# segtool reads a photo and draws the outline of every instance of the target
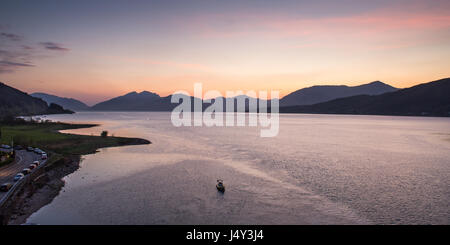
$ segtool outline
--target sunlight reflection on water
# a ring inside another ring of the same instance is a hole
[[[122,147],[103,149],[97,154],[85,156],[80,169],[66,178],[64,190],[54,201],[31,216],[27,222],[43,224],[339,224],[370,223],[393,224],[450,224],[450,144],[446,136],[450,131],[450,120],[446,118],[316,115],[280,115],[280,134],[273,138],[259,138],[259,128],[239,127],[173,127],[170,123],[170,113],[162,112],[83,112],[72,115],[53,115],[48,117],[54,120],[102,123],[100,127],[73,130],[69,132],[99,135],[103,129],[117,136],[141,137],[153,141],[151,145]],[[216,178],[224,179],[227,189],[224,195],[218,193],[215,188]]]

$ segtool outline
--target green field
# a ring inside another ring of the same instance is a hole
[[[95,153],[100,148],[126,145],[149,144],[150,142],[144,139],[106,136],[108,137],[67,134],[57,132],[60,130],[93,127],[99,125],[85,124],[71,124],[47,122],[45,123],[24,123],[0,124],[1,136],[1,144],[11,144],[12,139],[15,145],[20,145],[24,147],[30,146],[39,148],[45,151],[48,151],[64,155],[79,155]]]

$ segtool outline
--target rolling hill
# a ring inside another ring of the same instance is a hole
[[[161,97],[157,94],[146,91],[140,92],[142,93],[133,92],[99,103],[90,108],[91,110],[100,111],[170,111],[174,109],[179,103],[171,103],[172,95]],[[192,112],[194,109],[194,102],[199,101],[202,105],[202,111],[208,107],[217,100],[222,100],[223,105],[223,109],[225,112],[226,106],[225,97],[219,97],[211,100],[211,104],[204,101],[202,103],[199,99],[192,96],[183,95],[184,98],[189,98],[191,101]],[[240,95],[232,98],[235,102],[234,110],[237,111],[236,100],[244,100],[245,108],[238,111],[248,111],[249,102],[252,101],[258,104],[258,99],[249,97],[244,95]],[[270,104],[270,100],[268,103]]]
[[[65,108],[74,111],[86,111],[90,109],[90,107],[78,100],[71,98],[66,98],[53,95],[44,93],[36,92],[38,93],[34,93],[30,94],[32,96],[38,98],[40,98],[45,101],[49,104],[54,103],[60,105]]]
[[[379,81],[375,81],[370,83],[357,86],[347,86],[343,85],[337,86],[330,85],[320,86],[314,86],[298,90],[287,95],[280,100],[280,106],[307,105],[309,105],[329,101],[334,99],[352,96],[357,95],[378,95],[383,93],[396,91],[398,89],[386,84]]]
[[[60,106],[55,104],[48,105],[46,102],[41,99],[33,97],[24,92],[21,91],[0,82],[0,118],[4,118],[18,116],[38,115],[45,114],[74,113],[72,111],[66,110]]]
[[[421,84],[408,88],[398,90],[398,91],[386,93],[379,95],[360,95],[337,99],[327,102],[310,105],[284,107],[280,108],[280,112],[285,113],[307,113],[330,114],[354,114],[377,115],[392,115],[415,116],[450,116],[450,78],[446,78],[439,80]]]
[[[177,105],[170,103],[171,96],[161,97],[157,94],[146,91],[140,92],[142,93],[133,92],[117,97],[111,99],[97,104],[91,107],[91,110],[100,111],[170,111]]]

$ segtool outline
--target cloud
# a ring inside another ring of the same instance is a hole
[[[30,67],[35,67],[33,60],[51,57],[57,53],[53,52],[50,56],[49,53],[51,51],[59,51],[64,52],[70,50],[64,47],[60,44],[53,42],[41,42],[36,45],[26,41],[23,37],[12,33],[6,32],[0,32],[0,73],[8,73],[13,72],[21,68]],[[45,48],[43,50],[47,52],[43,54],[42,48],[35,48],[40,46]],[[0,29],[5,29],[1,25]]]
[[[34,48],[27,45],[21,45],[21,47],[25,50],[33,50]]]
[[[189,22],[192,23],[191,29],[199,32],[204,37],[229,37],[258,35],[284,38],[288,37],[305,36],[309,36],[317,34],[341,33],[345,35],[349,33],[354,33],[359,34],[369,32],[378,34],[390,31],[402,31],[406,30],[413,31],[434,30],[450,28],[450,15],[446,14],[428,13],[405,13],[400,12],[396,13],[387,10],[377,11],[346,16],[330,17],[288,17],[276,15],[270,16],[264,16],[245,14],[239,14],[227,16],[216,16],[208,15],[195,17]],[[235,19],[239,21],[231,21]]]
[[[3,73],[9,73],[14,71],[22,67],[33,67],[34,65],[30,62],[31,56],[32,55],[28,52],[22,52],[24,51],[17,49],[13,49],[15,50],[0,50],[0,74]]]
[[[21,67],[33,67],[34,65],[26,63],[13,62],[9,61],[0,61],[0,73],[7,73],[12,72],[18,68]]]
[[[0,35],[1,38],[3,38],[13,41],[21,41],[22,39],[22,37],[18,35],[11,33],[1,32]]]
[[[6,32],[0,32],[0,73],[8,73],[13,72],[18,69],[22,67],[30,67],[34,66],[30,61],[32,58],[32,53],[28,50],[29,46],[23,44],[23,37],[12,33]],[[0,26],[0,29],[4,29],[4,26]]]
[[[21,66],[29,67],[33,67],[35,65],[23,63],[12,62],[4,61],[0,61],[0,66],[10,67]]]
[[[41,42],[40,45],[42,45],[45,49],[57,51],[69,51],[69,49],[67,48],[62,47],[60,44],[52,42]]]
[[[450,27],[450,16],[446,15],[437,16],[433,14],[420,13],[408,14],[397,13],[397,15],[393,15],[389,13],[378,12],[380,13],[375,13],[351,16],[313,19],[276,20],[265,23],[274,30],[286,36],[302,36],[323,33],[334,33],[332,34],[343,33],[346,35],[350,33],[362,34],[367,33],[372,33],[375,35],[392,31],[421,31],[426,30],[441,29]]]
[[[308,48],[312,45],[319,47],[329,46],[333,47],[345,45],[352,46],[356,43],[362,46],[370,48],[379,46],[396,48],[408,47],[420,45],[427,45],[437,42],[443,42],[448,41],[441,35],[437,35],[450,30],[450,1],[437,1],[432,4],[422,0],[410,0],[395,4],[394,3],[384,4],[377,7],[362,11],[355,11],[348,13],[340,13],[338,9],[333,15],[309,14],[283,14],[276,11],[265,13],[244,10],[233,12],[207,13],[188,17],[181,22],[177,20],[173,23],[196,36],[207,39],[243,39],[247,37],[270,40],[280,40],[290,46]],[[398,45],[398,40],[405,40],[404,44]]]

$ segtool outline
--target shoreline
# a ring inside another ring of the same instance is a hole
[[[66,156],[55,162],[45,166],[44,171],[45,171],[39,181],[34,181],[20,190],[20,193],[14,201],[15,204],[12,213],[8,220],[7,225],[19,225],[26,224],[26,220],[34,213],[40,209],[53,201],[53,199],[57,197],[62,189],[65,185],[63,178],[77,171],[80,167],[83,155],[74,155],[72,156]],[[115,147],[135,145],[143,144],[136,142],[135,144],[127,144],[116,146]],[[95,154],[96,152],[85,154]]]
[[[41,208],[52,202],[59,194],[65,184],[63,178],[78,170],[81,162],[81,156],[74,156],[70,157],[65,157],[45,168],[45,173],[44,181],[38,184],[38,188],[33,184],[25,186],[15,200],[15,206],[9,219],[7,225],[18,225],[25,224],[27,219]]]
[[[83,155],[95,154],[102,148],[149,144],[152,142],[144,139],[108,136],[92,136],[61,133],[60,130],[80,128],[87,128],[99,126],[95,124],[70,124],[57,122],[59,123],[41,124],[26,124],[29,136],[38,131],[40,133],[39,137],[49,138],[54,137],[59,137],[57,140],[45,142],[37,145],[51,154],[41,174],[24,185],[21,189],[17,190],[15,196],[10,199],[6,209],[2,211],[5,219],[3,222],[7,225],[17,225],[24,224],[31,215],[46,205],[52,202],[55,197],[58,196],[65,184],[63,178],[79,169]],[[21,129],[19,134],[24,134],[23,130],[24,124],[18,124],[14,125],[8,125],[11,134],[17,134],[17,127]]]

